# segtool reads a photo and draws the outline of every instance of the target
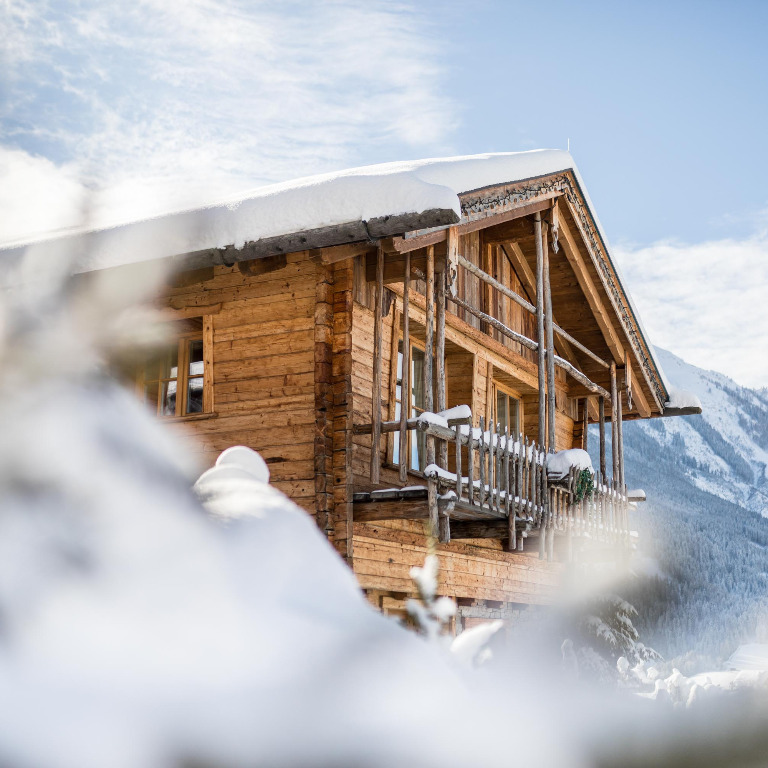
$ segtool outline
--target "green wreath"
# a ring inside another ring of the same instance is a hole
[[[576,502],[580,502],[585,498],[590,498],[594,490],[594,483],[592,473],[587,469],[582,469],[576,480],[574,494]]]

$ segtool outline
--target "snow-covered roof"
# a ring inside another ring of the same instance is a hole
[[[461,214],[458,194],[486,187],[534,178],[568,170],[578,173],[570,153],[559,150],[538,150],[526,152],[489,154],[380,164],[309,177],[258,188],[210,206],[111,227],[61,235],[33,243],[15,243],[0,249],[0,260],[8,259],[27,246],[58,253],[64,244],[71,244],[82,252],[77,269],[83,272],[180,255],[208,249],[239,248],[246,243],[296,233],[375,222],[380,225],[396,217],[411,217],[415,223],[421,213],[436,212],[429,222],[433,225],[456,223]],[[408,229],[400,228],[386,234],[402,233]],[[367,230],[362,226],[362,239]]]
[[[537,150],[523,152],[498,153],[386,163],[308,177],[262,187],[206,207],[167,214],[150,219],[101,228],[76,231],[29,243],[12,243],[0,248],[0,272],[14,267],[24,255],[32,250],[36,264],[59,259],[66,250],[78,273],[204,252],[206,260],[216,251],[298,234],[294,251],[393,235],[428,227],[445,226],[458,222],[461,216],[460,194],[570,171],[576,179],[634,319],[652,356],[648,337],[618,269],[573,158],[564,150]],[[665,380],[657,359],[652,362]]]

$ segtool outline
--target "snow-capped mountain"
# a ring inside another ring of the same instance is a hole
[[[685,656],[690,663],[687,673],[723,661],[742,643],[768,641],[768,391],[745,388],[724,375],[692,366],[665,350],[655,350],[671,385],[697,394],[702,403],[702,415],[629,422],[625,424],[625,456],[627,485],[646,490],[648,500],[633,513],[633,524],[640,534],[640,550],[654,563],[651,574],[629,598],[641,612],[639,627],[646,641],[683,669]],[[591,438],[592,451],[598,441]]]
[[[701,399],[703,411],[701,416],[655,420],[637,426],[662,447],[670,450],[685,468],[685,474],[698,488],[768,517],[768,389],[753,390],[741,386],[725,375],[691,366],[668,351],[657,348],[656,352],[668,378],[676,387],[694,392]]]

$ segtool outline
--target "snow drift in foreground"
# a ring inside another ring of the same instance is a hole
[[[513,659],[490,675],[462,664],[474,652],[466,647],[457,658],[373,611],[364,599],[354,577],[306,514],[268,484],[266,468],[258,458],[230,453],[191,490],[197,472],[182,449],[138,403],[103,372],[104,328],[117,311],[98,296],[87,307],[74,305],[73,291],[41,293],[5,313],[0,331],[0,649],[0,764],[19,768],[170,768],[174,766],[487,766],[513,763],[562,767],[670,764],[682,751],[700,766],[708,766],[726,737],[732,766],[768,748],[764,701],[732,701],[706,719],[685,720],[636,697],[604,697],[564,684],[556,669],[536,666],[536,647],[519,646]],[[109,309],[101,318],[91,306]]]
[[[92,347],[104,324],[48,294],[35,303],[36,316],[19,311],[0,325],[0,496],[0,763],[39,768],[150,768],[181,765],[441,765],[492,764],[511,721],[497,694],[482,697],[472,690],[465,664],[371,609],[354,577],[305,512],[269,485],[257,459],[245,470],[235,462],[205,473],[192,493],[196,470],[181,448],[133,397],[106,376]],[[563,744],[554,743],[541,751],[541,763],[569,763]],[[519,712],[518,721],[532,735],[543,729],[534,716]],[[500,736],[479,744],[475,736],[487,728]]]

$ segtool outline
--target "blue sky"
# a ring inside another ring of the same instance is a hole
[[[120,220],[217,199],[265,183],[328,170],[395,159],[570,145],[653,340],[699,365],[719,369],[746,384],[768,386],[768,324],[761,307],[768,297],[768,195],[765,191],[768,57],[762,36],[768,27],[768,2],[538,2],[415,3],[350,0],[272,2],[225,0],[143,0],[127,3],[10,0],[0,8],[0,72],[0,242],[90,220]]]
[[[693,240],[743,235],[768,205],[768,195],[762,182],[768,168],[768,155],[765,128],[768,123],[768,49],[764,43],[768,22],[768,2],[561,2],[544,3],[479,3],[467,18],[459,11],[449,25],[455,29],[452,47],[457,55],[452,75],[455,92],[462,94],[462,125],[458,131],[460,152],[479,146],[488,150],[545,146],[565,147],[567,138],[601,217],[613,240],[628,240],[643,244],[670,237]]]

